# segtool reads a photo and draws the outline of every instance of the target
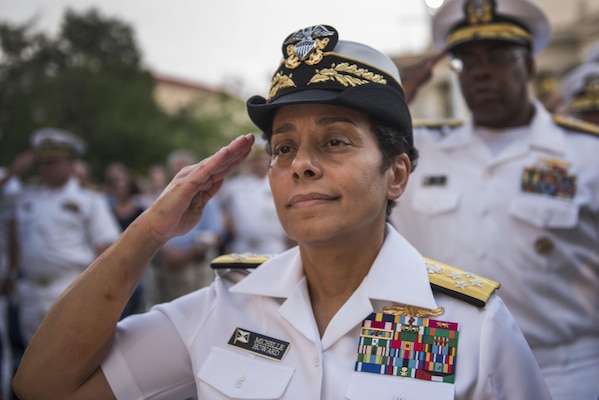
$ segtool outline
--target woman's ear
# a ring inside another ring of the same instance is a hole
[[[389,169],[388,170],[389,175],[388,194],[388,199],[395,200],[399,198],[403,193],[408,182],[411,169],[411,163],[407,153],[403,153],[396,156]]]

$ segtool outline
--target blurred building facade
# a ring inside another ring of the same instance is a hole
[[[166,113],[173,114],[185,110],[199,117],[215,115],[227,115],[227,123],[222,128],[225,133],[230,131],[233,136],[239,133],[233,127],[251,123],[246,111],[245,101],[233,95],[222,89],[209,86],[204,84],[166,75],[154,73],[153,76],[155,81],[154,96],[158,104]]]
[[[547,12],[553,29],[552,40],[549,46],[535,57],[537,73],[530,89],[538,99],[545,103],[549,103],[558,89],[560,80],[566,72],[583,61],[585,53],[591,44],[599,40],[599,0],[538,0]],[[468,116],[468,110],[462,98],[455,73],[450,69],[448,59],[444,59],[436,66],[432,80],[420,90],[416,98],[410,106],[414,119],[435,120],[440,118],[455,119],[462,119]],[[392,57],[400,69],[404,66],[417,62],[435,53],[434,47],[431,43],[423,54],[413,55],[403,55]]]

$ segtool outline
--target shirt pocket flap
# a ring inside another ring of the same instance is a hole
[[[287,387],[294,372],[293,368],[282,365],[276,365],[272,362],[263,361],[243,356],[224,349],[215,347],[211,349],[207,359],[201,368],[198,374],[199,379],[229,397],[239,399],[277,399],[281,398]]]
[[[431,381],[395,376],[378,375],[373,373],[367,373],[353,372],[348,389],[345,397],[350,400],[393,399],[412,400],[453,400],[455,391],[453,384],[448,383]]]
[[[562,200],[536,195],[523,194],[514,198],[510,204],[510,214],[516,218],[539,228],[571,228],[576,226],[578,222],[578,216],[579,210],[576,204]]]
[[[428,187],[430,188],[418,188],[415,192],[412,198],[412,207],[417,212],[429,216],[434,216],[449,212],[457,209],[460,201],[460,195],[458,192],[442,188]]]

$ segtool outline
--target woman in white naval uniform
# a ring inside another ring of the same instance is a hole
[[[116,324],[121,311],[150,257],[167,239],[192,227],[209,197],[222,185],[223,178],[248,155],[253,141],[251,134],[239,138],[210,158],[179,173],[155,202],[56,304],[31,343],[15,379],[15,389],[24,398],[66,398],[175,399],[196,395],[201,399],[549,399],[546,388],[535,361],[511,315],[494,292],[494,282],[424,258],[385,221],[391,208],[404,189],[417,154],[412,146],[410,117],[394,63],[385,55],[363,44],[339,41],[335,28],[319,25],[290,34],[283,46],[284,60],[274,76],[268,100],[256,95],[248,101],[248,113],[266,135],[272,153],[269,178],[278,214],[286,233],[299,245],[262,264],[247,276],[239,269],[222,269],[213,285]],[[431,283],[442,291],[433,293]]]

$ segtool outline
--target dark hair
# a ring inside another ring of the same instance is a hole
[[[382,156],[381,173],[390,167],[396,156],[398,156],[404,153],[408,155],[411,165],[410,174],[416,167],[419,155],[418,151],[411,143],[409,139],[412,137],[412,132],[403,132],[398,129],[378,120],[371,118],[371,126],[376,138],[378,146],[381,152]],[[263,132],[262,137],[266,141],[265,148],[266,152],[272,156],[271,142],[272,132]],[[387,216],[390,216],[392,210],[397,204],[397,200],[388,200],[387,209]]]
[[[382,154],[381,172],[385,171],[392,163],[396,157],[404,153],[408,155],[411,165],[410,174],[416,167],[419,154],[417,149],[409,142],[408,138],[412,136],[412,132],[407,133],[403,132],[380,121],[372,120],[373,131]],[[397,205],[397,201],[389,199],[387,205],[387,217],[391,214],[392,209]]]

